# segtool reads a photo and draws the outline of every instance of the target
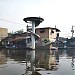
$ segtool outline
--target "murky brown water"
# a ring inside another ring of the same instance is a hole
[[[75,75],[75,49],[70,49],[72,50],[60,50],[56,51],[44,50],[36,50],[36,61],[35,59],[36,63],[36,67],[38,68],[40,67],[42,68],[41,71],[37,71],[41,74],[44,75]],[[31,56],[30,55],[30,51],[28,50],[0,50],[0,75],[22,75],[26,73],[26,59],[27,61],[27,66],[30,66],[30,60]]]

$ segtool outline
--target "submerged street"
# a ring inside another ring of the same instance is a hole
[[[65,49],[64,51],[60,51],[60,54],[59,54],[59,64],[58,64],[58,69],[57,70],[50,71],[49,69],[48,71],[42,71],[40,72],[42,75],[74,75],[75,74],[75,58],[73,58],[73,55],[71,54],[71,52],[67,52]],[[74,51],[73,54],[75,51]],[[62,52],[62,53],[61,52]],[[73,58],[73,59],[72,58]]]
[[[30,51],[28,50],[0,50],[0,75],[27,75],[25,74],[26,72],[26,65],[29,66],[30,66]],[[41,75],[64,75],[62,74],[67,75],[74,75],[75,73],[75,50],[73,49],[69,49],[71,50],[58,50],[58,55],[56,55],[57,63],[54,69],[46,70],[44,67],[42,70],[38,71]],[[49,50],[36,50],[36,60],[39,59],[37,60],[40,61],[44,61],[43,57],[44,58],[47,59],[47,57],[49,54]],[[36,61],[36,65],[37,65],[37,61]],[[41,67],[39,66],[38,66],[39,68]],[[27,60],[27,65],[26,63]]]

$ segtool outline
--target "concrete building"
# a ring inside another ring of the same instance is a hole
[[[59,37],[58,32],[60,32],[60,30],[56,28],[46,27],[44,28],[37,28],[36,30],[36,34],[38,34],[40,36],[39,43],[40,46],[44,46],[51,43],[51,42],[55,42],[57,37],[58,35]]]
[[[0,41],[6,37],[8,36],[8,29],[6,28],[0,28]]]
[[[50,49],[50,45],[51,43],[54,44],[55,44],[55,40],[56,42],[58,35],[59,37],[58,33],[60,30],[56,28],[46,27],[44,28],[36,28],[36,36],[37,34],[41,37],[37,39],[39,40],[36,39],[38,38],[35,38],[36,42],[36,48],[43,47],[45,50],[46,49]],[[19,34],[20,33],[13,34],[11,38],[6,40],[5,42],[8,41],[9,41],[9,44],[12,44],[12,46],[21,47],[31,47],[32,43],[31,44],[32,39],[31,41],[31,34],[33,33],[26,31],[28,32],[24,32]],[[46,45],[46,48],[44,48],[45,47]],[[54,43],[52,43],[52,42],[53,42]],[[47,48],[47,47],[48,47],[49,48]],[[8,42],[7,42],[7,43],[8,43]]]

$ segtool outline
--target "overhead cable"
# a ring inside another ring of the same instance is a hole
[[[0,19],[0,20],[12,23],[16,24],[25,25],[23,24],[19,24],[21,23],[14,22],[7,20],[3,19]]]

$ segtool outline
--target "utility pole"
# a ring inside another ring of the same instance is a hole
[[[74,32],[73,26],[74,28],[75,26],[72,25],[72,31],[71,29],[72,34],[72,38],[73,38]]]

